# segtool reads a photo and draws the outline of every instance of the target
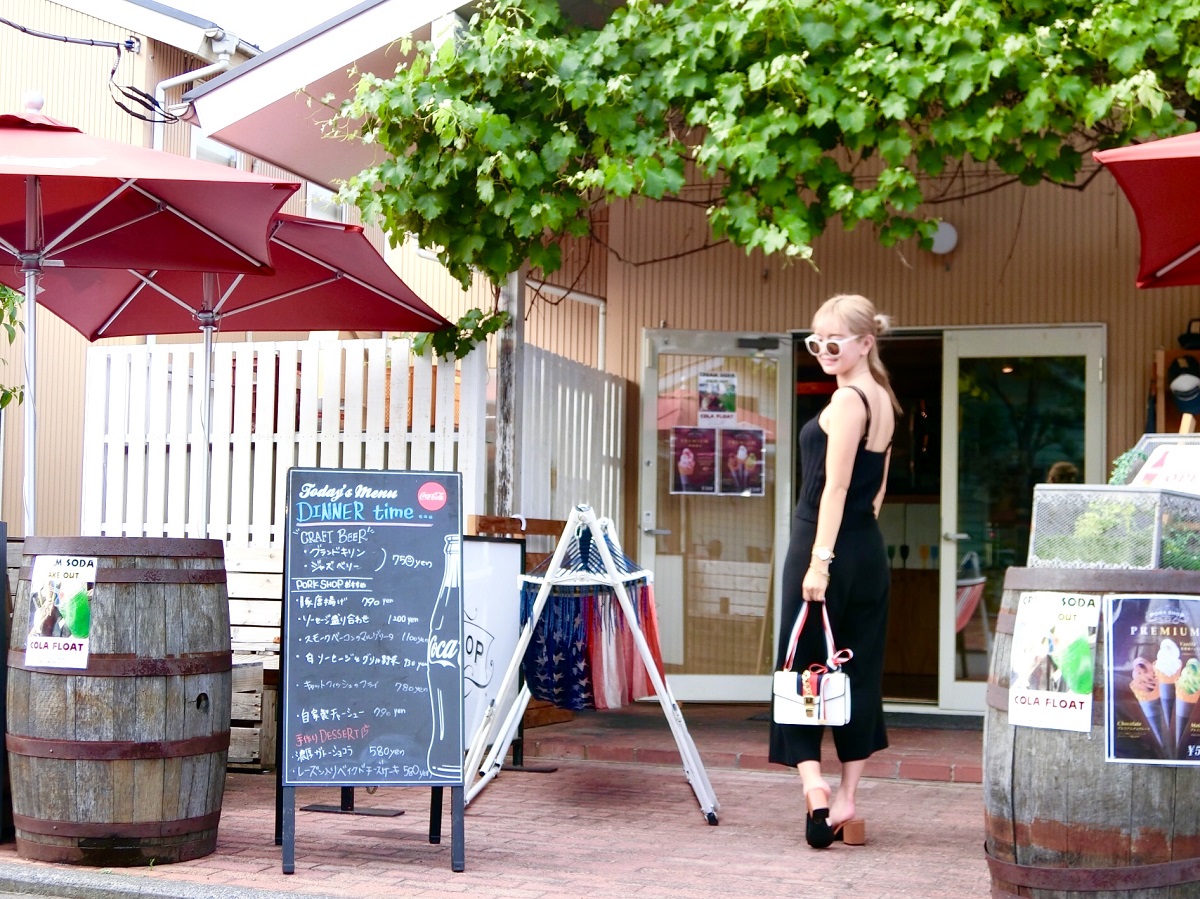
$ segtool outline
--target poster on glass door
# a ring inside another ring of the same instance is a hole
[[[671,455],[672,465],[670,494],[715,494],[717,487],[716,461],[717,449],[717,429],[705,427],[672,427],[671,432]]]
[[[736,418],[737,402],[737,374],[732,372],[712,372],[698,375],[699,406],[697,420],[698,425],[711,427],[734,424]]]
[[[749,496],[764,496],[765,471],[764,432],[761,428],[721,428],[718,437],[721,452],[720,493],[728,495]]]

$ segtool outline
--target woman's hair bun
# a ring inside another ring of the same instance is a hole
[[[891,317],[885,314],[876,314],[874,317],[876,336],[883,336],[890,332],[892,323]]]

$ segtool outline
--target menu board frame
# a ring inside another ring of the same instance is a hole
[[[295,787],[309,786],[422,786],[433,787],[429,842],[440,842],[442,789],[451,786],[453,871],[463,871],[463,789],[464,785],[462,500],[461,475],[455,472],[305,468],[295,467],[287,471],[283,603],[281,622],[278,800],[285,874],[294,871]]]
[[[460,548],[452,559],[458,570],[447,573],[446,538],[462,543],[461,476],[457,473],[292,468],[289,472],[281,660],[282,744],[285,749],[282,783],[286,786],[442,786],[462,784],[462,561]],[[446,689],[437,704],[431,702],[429,678],[430,618],[439,599],[449,600],[445,635],[434,635],[440,656],[452,652],[457,689]],[[450,764],[430,763],[428,754],[447,740]],[[436,729],[431,715],[440,704],[445,716]],[[422,490],[439,495],[422,499]]]

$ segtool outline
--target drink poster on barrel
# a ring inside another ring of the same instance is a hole
[[[462,557],[461,479],[455,472],[294,469],[289,470],[284,610],[281,661],[281,787],[314,786],[410,786],[451,787],[455,798],[455,869],[460,871],[461,789],[463,784]],[[284,799],[285,873],[289,867],[287,835],[288,801]]]

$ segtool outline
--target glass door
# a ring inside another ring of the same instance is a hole
[[[790,498],[776,496],[790,482],[792,417],[790,398],[790,338],[775,336],[655,330],[646,332],[642,399],[639,562],[654,573],[662,655],[674,696],[681,700],[768,701],[775,653],[778,583],[788,536]]]
[[[954,329],[944,332],[941,508],[939,666],[939,705],[943,710],[983,711],[994,633],[1006,568],[1026,564],[1034,484],[1054,479],[1101,483],[1106,479],[1103,361],[1106,337],[1103,325],[1063,327],[997,327],[984,330]]]

